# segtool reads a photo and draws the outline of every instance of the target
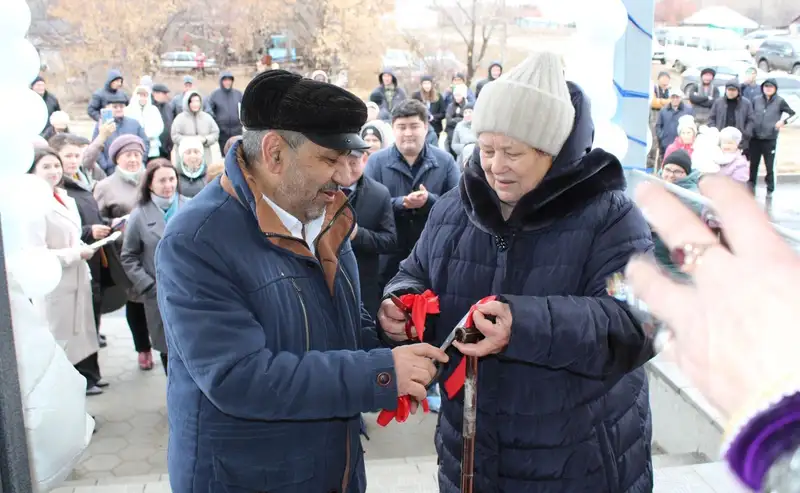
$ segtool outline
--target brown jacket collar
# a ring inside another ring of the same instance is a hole
[[[322,230],[317,239],[317,258],[322,266],[328,286],[332,295],[334,292],[334,282],[338,267],[338,253],[342,245],[350,235],[355,221],[353,210],[348,204],[347,198],[340,190],[336,196],[334,203],[327,208]],[[315,258],[304,242],[292,236],[269,204],[262,199],[263,194],[252,175],[247,169],[242,147],[238,147],[236,154],[237,163],[248,187],[253,196],[256,207],[255,215],[261,230],[272,244],[295,254],[311,258]],[[232,183],[225,172],[221,177],[221,186],[228,194],[241,203]],[[242,205],[249,209],[246,204]]]

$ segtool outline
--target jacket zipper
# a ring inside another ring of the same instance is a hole
[[[310,351],[310,338],[309,323],[306,306],[302,296],[302,292],[300,288],[295,281],[294,278],[290,278],[290,281],[296,291],[302,308],[305,330],[305,350],[306,352]]]
[[[356,296],[353,285],[349,277],[340,263],[339,267],[348,285],[354,300],[356,302],[359,300]]]

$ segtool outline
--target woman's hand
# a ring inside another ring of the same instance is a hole
[[[102,239],[108,236],[111,232],[111,228],[105,225],[99,224],[95,224],[91,226],[91,231],[93,239],[98,240]]]
[[[796,348],[800,346],[800,303],[796,300],[800,280],[800,258],[774,230],[765,214],[743,186],[723,177],[710,176],[702,179],[700,190],[714,202],[716,212],[731,250],[726,250],[701,220],[670,193],[658,185],[644,183],[637,191],[637,200],[648,220],[671,250],[689,244],[697,246],[711,245],[700,257],[700,261],[686,269],[694,281],[692,285],[675,282],[655,264],[641,257],[631,260],[627,270],[628,282],[656,316],[668,324],[672,337],[664,351],[673,358],[707,398],[728,416],[769,386],[786,380],[790,368],[795,366]]]
[[[80,257],[85,260],[89,260],[90,259],[94,256],[95,252],[95,250],[87,246],[84,246],[80,247]]]

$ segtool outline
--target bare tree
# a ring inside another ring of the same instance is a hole
[[[455,0],[454,7],[444,6],[440,0],[432,0],[432,6],[445,20],[450,27],[454,29],[465,44],[466,50],[467,81],[469,85],[486,53],[488,44],[498,25],[503,21],[498,21],[500,6],[496,0]]]
[[[676,25],[693,14],[698,10],[695,0],[661,0],[655,4],[655,21],[665,23],[669,25]]]
[[[109,2],[105,0],[57,0],[50,6],[49,14],[69,24],[80,41],[64,49],[67,66],[79,71],[92,63],[101,62],[133,74],[151,73],[156,55],[162,46],[165,32],[185,8],[185,0],[140,0],[136,2]]]
[[[386,26],[382,25],[381,18],[386,8],[385,3],[380,0],[316,0],[314,21],[310,23],[310,35],[302,49],[308,70],[320,69],[330,73],[347,68],[351,80],[364,83],[369,82],[365,77],[375,77],[380,67],[381,55],[386,47],[384,42],[387,38]]]

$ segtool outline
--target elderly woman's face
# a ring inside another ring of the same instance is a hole
[[[679,135],[683,143],[688,145],[693,143],[695,139],[695,133],[693,129],[689,128],[685,128],[681,130]]]
[[[183,163],[185,167],[192,170],[196,170],[201,166],[203,158],[203,151],[195,148],[188,148],[183,153]]]
[[[137,93],[137,95],[139,100],[139,104],[143,106],[146,105],[150,98],[149,94],[145,91],[141,91]]]
[[[481,166],[485,173],[488,184],[495,190],[501,202],[512,207],[526,194],[537,187],[552,166],[552,157],[535,149],[524,143],[501,134],[483,132],[478,138]]]
[[[135,173],[141,170],[143,165],[142,158],[143,160],[143,154],[138,150],[131,150],[120,153],[117,157],[117,166],[126,171],[131,173]]]

